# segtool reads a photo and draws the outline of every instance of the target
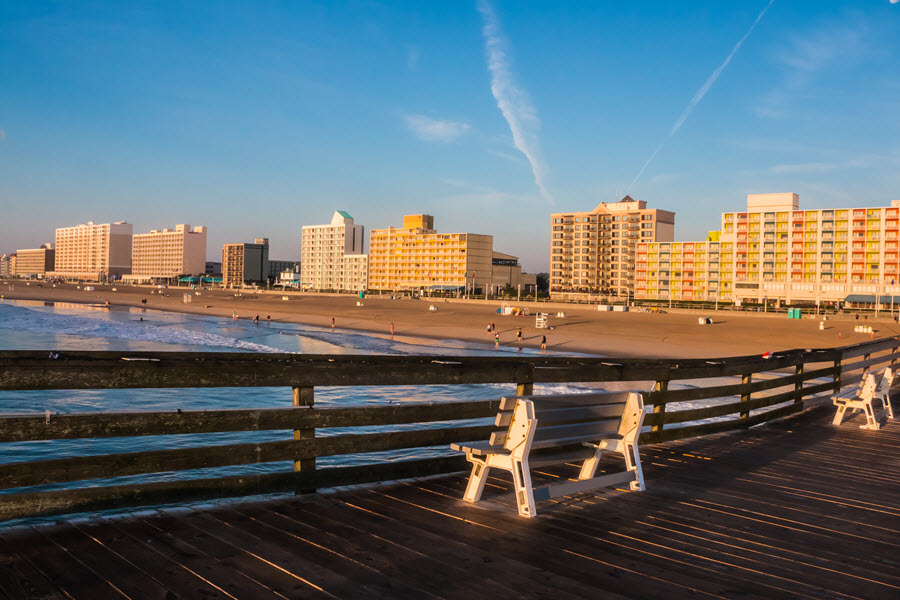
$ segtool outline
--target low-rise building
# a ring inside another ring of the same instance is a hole
[[[269,271],[268,262],[268,255],[269,247],[267,238],[255,238],[254,243],[242,243],[224,244],[222,254],[222,271],[223,285],[239,287],[248,284],[262,284],[266,283]]]
[[[273,283],[280,280],[280,275],[285,272],[293,272],[300,273],[300,261],[280,260],[274,260],[270,259],[268,264],[269,264],[267,277],[269,281]]]
[[[43,278],[47,272],[51,272],[54,270],[55,258],[55,251],[52,244],[47,243],[36,249],[18,249],[16,253],[15,275],[19,277],[30,278]]]
[[[15,256],[14,252],[11,256],[6,254],[0,255],[0,277],[14,277],[14,269],[11,268],[11,257]]]

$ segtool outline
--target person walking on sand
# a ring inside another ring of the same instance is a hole
[[[490,331],[493,332],[495,331],[495,326],[494,322],[491,322],[490,325]]]
[[[517,332],[517,343],[521,343],[523,340],[523,335],[522,330],[520,327]]]
[[[335,319],[336,318],[332,317],[331,322],[331,328],[334,329],[335,325]]]
[[[390,331],[392,337],[394,334],[394,325],[392,322],[390,325]]]
[[[267,324],[267,326],[270,326],[271,322],[271,315],[269,314],[268,313],[266,318]]]
[[[499,349],[500,339],[499,333],[496,333],[495,336],[495,347]]]
[[[546,335],[543,335],[542,338],[541,344],[541,348],[542,350],[546,350],[547,348],[547,340]]]

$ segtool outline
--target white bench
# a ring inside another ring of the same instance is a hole
[[[878,430],[880,426],[873,407],[873,402],[876,398],[882,402],[882,409],[890,418],[894,418],[889,396],[894,377],[893,372],[890,368],[886,368],[882,374],[877,376],[872,373],[866,374],[858,388],[833,396],[832,401],[837,407],[837,411],[833,421],[833,425],[840,425],[843,420],[845,413],[848,409],[852,412],[861,411],[865,414],[866,424],[859,427],[865,429]]]
[[[644,416],[642,395],[632,392],[616,392],[550,396],[524,396],[503,398],[494,424],[505,429],[493,433],[487,442],[451,444],[452,449],[466,453],[466,458],[473,466],[464,497],[465,501],[476,502],[480,499],[491,468],[500,468],[512,474],[519,514],[530,518],[536,515],[535,502],[604,487],[629,483],[632,490],[644,490],[644,483],[637,443]],[[530,470],[532,466],[564,463],[583,460],[577,481],[563,479],[561,483],[533,488]],[[624,456],[626,470],[601,476],[595,476],[600,456],[606,451]]]

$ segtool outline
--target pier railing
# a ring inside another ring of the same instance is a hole
[[[325,386],[355,386],[510,384],[509,394],[533,394],[535,383],[614,384],[643,392],[648,411],[642,445],[745,428],[794,413],[844,387],[857,384],[867,370],[894,365],[900,355],[900,336],[832,349],[790,350],[769,356],[672,360],[546,357],[344,356],[230,353],[67,352],[48,359],[48,352],[0,351],[0,390],[284,387],[286,407],[138,412],[52,413],[0,416],[0,444],[28,444],[57,440],[179,435],[198,440],[197,446],[0,463],[0,520],[34,516],[285,492],[310,492],[318,489],[453,472],[467,469],[463,456],[415,456],[397,461],[364,463],[367,452],[444,448],[452,442],[488,439],[500,396],[476,401],[430,402],[338,407],[316,407],[315,388]],[[284,431],[284,440],[234,444],[201,445],[200,433]],[[217,477],[193,476],[185,471],[289,461],[285,471]],[[322,467],[316,458],[348,455],[365,464]],[[358,429],[397,425],[402,429],[370,431]],[[50,491],[35,486],[55,485]]]

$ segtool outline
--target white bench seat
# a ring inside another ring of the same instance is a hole
[[[466,501],[477,502],[481,497],[490,468],[499,468],[512,473],[519,514],[528,517],[536,516],[535,502],[604,487],[628,484],[632,490],[644,490],[644,484],[637,444],[644,414],[641,394],[630,392],[616,392],[550,396],[524,396],[503,399],[494,425],[504,428],[494,432],[487,441],[450,444],[452,449],[465,453],[473,467],[464,497]],[[532,488],[530,468],[537,465],[564,464],[581,462],[578,479],[574,481],[563,479],[560,483]],[[626,467],[624,471],[595,477],[600,457],[605,451],[623,455]]]

